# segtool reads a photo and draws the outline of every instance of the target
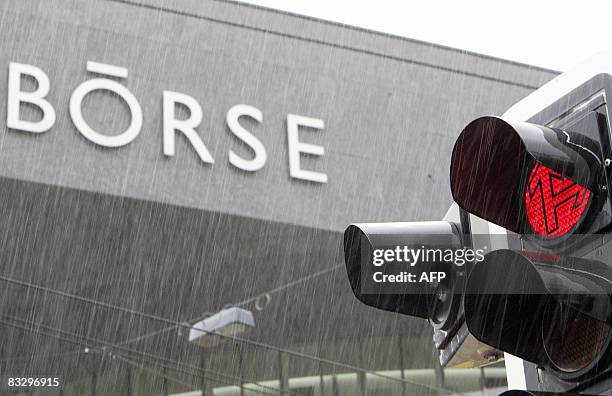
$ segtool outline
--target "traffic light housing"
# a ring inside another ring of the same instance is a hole
[[[554,241],[575,233],[592,233],[610,224],[610,206],[606,182],[603,150],[608,144],[606,139],[607,121],[605,114],[592,110],[566,130],[529,123],[509,121],[496,117],[481,117],[468,124],[461,133],[454,146],[451,161],[450,182],[453,199],[465,210],[515,233],[533,235],[544,241]]]
[[[468,334],[464,316],[463,303],[463,292],[467,274],[472,264],[472,260],[464,259],[452,261],[446,261],[437,256],[432,260],[424,260],[413,268],[407,263],[377,266],[373,265],[375,251],[387,251],[399,247],[426,252],[438,249],[443,251],[469,249],[473,247],[469,219],[467,213],[454,204],[441,221],[390,223],[359,223],[348,226],[344,234],[344,256],[349,283],[354,294],[361,302],[372,307],[428,320],[434,330],[433,337],[434,346],[438,351],[441,366],[466,367],[475,367],[490,363],[502,355],[493,348],[483,344]],[[389,275],[396,275],[408,271],[413,274],[434,273],[445,273],[445,278],[425,282],[401,283],[392,286],[375,284],[370,281],[375,273],[380,272]]]
[[[467,125],[459,135],[451,156],[450,181],[454,212],[452,220],[429,223],[353,224],[346,229],[344,241],[345,259],[352,291],[360,301],[377,308],[428,319],[434,328],[434,343],[439,350],[441,365],[455,365],[458,356],[469,356],[470,365],[458,364],[465,367],[490,363],[506,352],[525,359],[534,391],[586,391],[605,381],[612,369],[612,208],[610,195],[612,156],[608,98],[612,96],[612,76],[603,73],[561,96],[527,120],[514,120],[490,116],[478,118]],[[471,220],[486,221],[508,230],[504,244],[489,243],[489,251],[481,262],[471,261],[462,266],[430,262],[430,268],[451,271],[445,282],[383,291],[365,285],[374,251],[396,245],[431,247],[444,246],[455,249],[468,246],[476,248],[494,240],[492,234],[479,239],[472,228]],[[495,359],[483,359],[484,344]],[[464,351],[469,348],[481,351],[480,356]]]
[[[436,271],[444,271],[448,276],[435,285],[431,283],[421,283],[401,284],[396,287],[374,284],[373,277],[375,272],[384,271],[386,275],[404,272],[385,266],[376,267],[374,253],[405,246],[417,249],[427,246],[427,248],[459,248],[463,245],[461,235],[460,224],[447,221],[428,222],[380,223],[363,223],[349,225],[344,234],[344,248],[346,268],[352,291],[359,300],[365,304],[380,309],[432,320],[439,322],[445,319],[436,310],[451,311],[448,306],[436,300],[436,289],[446,289],[455,282],[455,270],[441,261],[432,262],[430,269]]]
[[[467,279],[463,301],[466,324],[471,334],[480,341],[532,363],[529,370],[533,371],[531,386],[540,391],[582,391],[606,379],[612,369],[612,259],[610,193],[610,106],[607,99],[612,92],[612,76],[599,74],[524,122],[492,117],[481,117],[468,124],[459,135],[451,158],[450,185],[453,198],[462,209],[509,231],[506,248],[492,251],[472,267]]]
[[[585,259],[548,254],[500,249],[487,254],[484,261],[477,263],[469,274],[464,297],[466,323],[471,333],[478,339],[499,349],[543,367],[551,368],[566,378],[577,377],[589,371],[610,346],[612,339],[612,306],[610,298],[612,294],[612,267],[596,260]]]

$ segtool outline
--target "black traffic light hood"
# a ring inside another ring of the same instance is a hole
[[[433,248],[461,248],[461,241],[457,224],[446,221],[425,222],[367,223],[351,224],[344,232],[344,254],[347,273],[351,288],[355,296],[363,303],[373,307],[406,315],[427,318],[431,317],[430,309],[434,300],[434,289],[430,283],[414,283],[395,292],[384,287],[370,284],[371,271],[378,271],[372,266],[373,252],[379,249],[392,248],[398,246],[407,246],[414,249]],[[434,262],[421,264],[429,266],[433,269],[442,266],[446,268],[447,264]],[[448,282],[453,282],[449,275]]]
[[[599,192],[603,174],[603,163],[600,144],[580,132],[566,131],[529,123],[509,121],[494,116],[485,116],[474,120],[465,127],[458,138],[452,152],[450,175],[450,183],[453,199],[465,210],[514,232],[523,233],[525,225],[522,206],[524,189],[531,170],[536,164],[540,164],[584,187],[595,193]],[[582,123],[597,128],[600,122],[598,113],[591,113]]]

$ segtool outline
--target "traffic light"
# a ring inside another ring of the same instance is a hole
[[[344,254],[349,283],[354,294],[361,302],[372,307],[428,320],[434,329],[433,342],[439,353],[439,359],[442,366],[473,367],[492,362],[491,356],[501,356],[501,353],[470,336],[465,323],[462,297],[468,271],[474,259],[467,254],[450,258],[437,253],[468,252],[472,247],[469,218],[466,212],[453,205],[442,221],[391,223],[363,223],[349,225],[344,234]],[[412,277],[415,282],[375,282],[383,276],[396,277],[402,280]],[[421,255],[416,259],[408,263],[403,255],[408,252]]]
[[[487,254],[483,262],[476,264],[469,275],[464,296],[466,322],[471,333],[478,339],[499,349],[543,367],[550,367],[566,378],[577,377],[591,369],[608,349],[612,340],[612,307],[610,299],[612,292],[612,267],[599,261],[547,254],[501,249]]]
[[[606,115],[592,110],[566,130],[528,123],[507,121],[497,117],[481,117],[467,125],[455,143],[451,159],[450,182],[453,199],[464,209],[469,212],[518,234],[529,234],[539,237],[540,241],[552,242],[562,240],[565,236],[580,233],[593,233],[610,224],[610,204],[607,188],[603,151],[609,145],[605,136],[607,132]]]
[[[434,328],[434,344],[439,349],[441,365],[468,367],[490,364],[506,352],[526,360],[534,393],[581,391],[612,388],[612,299],[612,201],[610,196],[612,153],[608,98],[612,96],[612,75],[602,74],[563,94],[526,120],[513,120],[491,116],[481,117],[469,123],[460,134],[453,149],[450,167],[450,188],[455,203],[442,221],[432,222],[352,224],[344,233],[344,247],[346,266],[352,291],[359,300],[370,306],[407,315],[428,319]],[[442,250],[486,249],[481,260],[472,257],[461,263],[441,259],[428,261],[419,270],[446,272],[446,278],[421,284],[402,282],[382,285],[373,280],[379,275],[401,276],[407,265],[386,265],[395,261],[393,250],[401,246],[409,249]],[[491,223],[507,230],[502,243],[492,235],[477,235],[474,225],[484,223],[492,230]]]
[[[609,119],[610,109],[607,99],[612,92],[612,76],[599,75],[560,98],[525,123],[496,117],[481,117],[468,124],[459,135],[452,152],[450,171],[450,186],[454,201],[467,212],[509,230],[508,248],[494,250],[486,254],[483,261],[473,264],[467,277],[463,298],[465,321],[470,334],[484,343],[533,363],[538,379],[533,382],[538,391],[558,391],[582,390],[607,378],[612,369],[612,256],[610,187],[611,175],[609,170],[612,156]]]
[[[435,323],[444,323],[451,312],[453,292],[448,288],[456,283],[457,272],[452,267],[440,260],[431,262],[428,268],[431,272],[444,272],[445,276],[438,282],[396,282],[380,284],[375,281],[382,275],[400,275],[410,268],[409,264],[397,266],[378,265],[377,260],[398,261],[391,258],[395,254],[390,254],[386,257],[376,257],[378,252],[394,252],[398,248],[402,249],[405,247],[410,249],[459,248],[463,245],[461,234],[461,224],[447,221],[430,222],[382,223],[365,223],[349,225],[344,234],[344,248],[346,268],[352,291],[358,299],[367,305],[381,309],[431,320]]]

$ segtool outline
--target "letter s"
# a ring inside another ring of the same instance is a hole
[[[476,256],[476,261],[479,262],[485,261],[484,260],[484,250],[482,249],[478,249],[475,251],[477,258]]]
[[[261,123],[263,118],[262,112],[255,107],[243,104],[239,104],[232,107],[228,112],[226,116],[226,122],[231,132],[250,147],[254,151],[254,155],[253,159],[248,160],[241,157],[231,150],[229,152],[229,162],[236,167],[243,170],[253,172],[263,168],[267,160],[267,154],[264,146],[260,140],[240,125],[239,120],[240,116],[248,116]]]
[[[9,66],[8,96],[7,105],[7,127],[13,129],[35,133],[41,133],[50,129],[53,125],[56,119],[55,110],[48,101],[44,99],[50,89],[50,84],[48,76],[40,69],[34,66],[20,63],[11,62]],[[36,122],[20,120],[20,107],[21,103],[29,103],[37,107],[41,110],[43,115],[41,120]],[[27,92],[21,91],[21,79],[22,75],[27,75],[33,77],[36,81],[38,86],[35,91]]]

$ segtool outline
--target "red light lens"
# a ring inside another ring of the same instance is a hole
[[[581,219],[589,203],[591,192],[586,188],[550,169],[540,164],[536,163],[530,174],[525,193],[526,211],[529,222],[535,232],[548,238],[553,238],[565,235],[574,229]]]

